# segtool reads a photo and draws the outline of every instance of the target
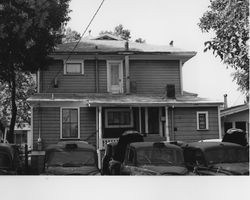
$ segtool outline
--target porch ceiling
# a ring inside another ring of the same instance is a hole
[[[102,94],[91,93],[85,94],[87,93],[58,93],[54,94],[50,93],[41,93],[37,94],[28,99],[28,100],[32,106],[36,106],[38,104],[41,106],[54,106],[56,107],[63,106],[70,103],[75,106],[86,107],[109,106],[109,107],[126,106],[142,107],[167,106],[183,107],[202,106],[215,106],[222,105],[222,102],[210,100],[205,98],[201,98],[196,96],[190,95],[177,96],[175,99],[170,99],[166,98],[164,94],[131,94],[127,95],[123,94],[116,94],[100,93]]]

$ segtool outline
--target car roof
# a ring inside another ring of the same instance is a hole
[[[135,143],[131,143],[130,146],[136,148],[136,149],[139,148],[150,147],[154,147],[154,145],[160,144],[164,144],[165,146],[166,147],[176,149],[180,149],[182,148],[174,144],[170,144],[169,142],[133,142]]]
[[[212,149],[218,147],[216,148],[226,147],[230,147],[243,148],[242,146],[237,144],[226,142],[191,142],[193,143],[189,143],[184,146],[184,148],[194,148],[204,150]]]
[[[95,147],[92,145],[91,145],[84,141],[63,141],[59,142],[56,144],[49,145],[46,149],[46,151],[58,150],[65,149],[66,147],[66,145],[76,144],[78,149],[80,148],[81,149],[86,149],[95,150]]]

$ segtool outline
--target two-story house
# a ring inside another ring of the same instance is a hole
[[[29,99],[32,108],[33,149],[37,150],[37,141],[42,141],[43,147],[61,140],[84,140],[96,146],[97,150],[102,150],[107,142],[114,141],[126,130],[136,130],[144,134],[146,138],[153,140],[164,139],[168,141],[178,140],[183,141],[195,141],[205,139],[221,137],[219,108],[221,102],[201,98],[194,94],[183,91],[182,70],[184,63],[197,54],[192,51],[184,51],[171,45],[167,46],[155,46],[147,44],[128,42],[108,34],[90,39],[83,39],[77,46],[74,42],[59,45],[52,55],[54,61],[46,70],[38,71],[38,93]]]

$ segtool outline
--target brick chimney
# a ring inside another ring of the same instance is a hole
[[[228,94],[224,94],[224,109],[228,108],[227,95]]]
[[[125,45],[125,51],[129,51],[129,44],[128,40],[126,40]]]

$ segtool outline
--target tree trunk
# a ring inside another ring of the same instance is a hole
[[[1,121],[0,122],[0,133],[1,131],[3,135],[4,134],[5,128],[5,127]],[[0,136],[1,136],[1,135],[0,134]]]
[[[12,72],[11,81],[11,88],[10,86],[11,92],[11,111],[12,115],[11,116],[11,120],[9,128],[8,136],[7,139],[9,143],[14,143],[14,131],[16,119],[17,112],[16,99],[16,79],[15,72]]]

